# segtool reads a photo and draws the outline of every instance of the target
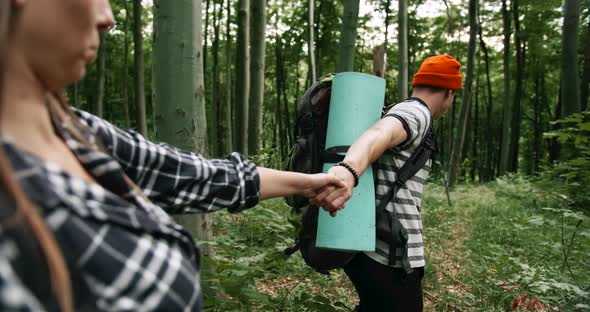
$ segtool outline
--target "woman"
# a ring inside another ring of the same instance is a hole
[[[207,160],[198,155],[178,150],[168,145],[149,142],[137,133],[120,129],[97,117],[81,111],[72,111],[59,95],[66,86],[82,78],[87,64],[96,58],[99,33],[113,27],[114,21],[108,0],[1,0],[0,5],[0,227],[0,310],[57,310],[70,311],[93,310],[173,310],[200,311],[202,307],[199,282],[199,252],[190,235],[170,218],[167,213],[190,212],[210,212],[226,207],[232,212],[254,206],[259,200],[294,193],[311,196],[328,184],[344,187],[338,179],[325,174],[309,175],[281,172],[256,166],[235,152],[225,160]]]

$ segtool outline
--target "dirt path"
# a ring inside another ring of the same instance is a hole
[[[488,200],[493,200],[495,194],[485,187],[478,187],[466,189],[459,188],[452,193],[453,205],[451,209],[442,209],[431,216],[445,221],[437,223],[437,228],[433,229],[425,228],[427,260],[430,267],[426,269],[435,271],[436,282],[426,280],[424,286],[424,311],[428,312],[437,310],[456,311],[461,311],[454,306],[437,306],[444,297],[453,295],[460,298],[469,292],[468,286],[463,283],[461,277],[465,272],[466,268],[465,264],[470,255],[469,249],[464,246],[464,242],[468,239],[470,230],[469,226],[472,215],[476,210],[478,203]]]

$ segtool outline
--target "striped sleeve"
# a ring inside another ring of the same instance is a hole
[[[405,149],[411,146],[417,146],[425,135],[429,126],[431,118],[431,114],[428,108],[416,101],[405,101],[394,106],[386,113],[384,117],[393,117],[398,119],[402,123],[407,134],[407,139],[397,147],[400,149]]]

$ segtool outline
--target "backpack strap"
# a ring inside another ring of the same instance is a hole
[[[400,239],[395,239],[390,243],[389,256],[389,265],[394,265],[396,258],[396,248],[403,248],[402,261],[403,267],[408,274],[411,269],[408,257],[408,248],[406,247],[407,237],[407,231],[403,227],[398,218],[394,216],[396,210],[391,214],[385,213],[385,208],[394,198],[399,189],[421,169],[422,169],[428,160],[432,158],[436,150],[436,141],[431,119],[427,132],[420,143],[409,158],[402,167],[398,169],[396,179],[390,189],[382,199],[376,211],[378,216],[386,216],[390,225],[391,235]],[[399,233],[401,237],[396,237],[393,233]]]
[[[322,164],[323,163],[337,163],[343,160],[350,146],[334,146],[322,151],[321,155],[320,155]]]

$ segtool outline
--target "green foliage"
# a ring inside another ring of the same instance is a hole
[[[214,245],[217,251],[215,259],[205,258],[203,266],[204,270],[202,280],[205,292],[206,311],[348,311],[353,307],[350,284],[347,289],[340,285],[347,283],[342,273],[335,273],[328,277],[315,272],[306,266],[298,253],[288,258],[281,251],[294,244],[294,229],[285,219],[291,209],[280,200],[273,200],[262,203],[254,209],[235,215],[224,213],[215,215],[216,233]]]
[[[426,278],[426,291],[437,294],[436,309],[440,311],[508,311],[514,301],[525,295],[539,300],[549,311],[549,306],[557,307],[563,311],[588,311],[584,306],[590,299],[590,273],[587,269],[590,263],[590,218],[582,213],[560,208],[567,206],[567,202],[552,190],[541,187],[522,176],[509,176],[487,186],[473,187],[460,186],[453,194],[455,205],[451,210],[444,203],[440,187],[426,194],[425,233],[427,237],[427,259],[430,270]],[[462,237],[447,234],[466,227],[464,242],[457,247],[447,240],[462,241]],[[448,264],[451,260],[457,273],[449,275]]]
[[[484,186],[460,185],[452,192],[453,207],[447,205],[443,187],[435,183],[427,185],[422,209],[427,258],[426,276],[424,282],[426,310],[447,311],[507,311],[515,299],[525,295],[537,299],[547,308],[556,307],[563,311],[586,311],[590,296],[590,218],[581,212],[568,209],[568,200],[554,189],[523,176],[513,175]],[[280,251],[294,243],[295,229],[289,221],[290,208],[280,200],[272,200],[239,214],[215,214],[216,239],[213,243],[217,252],[215,260],[204,258],[202,279],[205,292],[206,311],[349,311],[356,303],[356,295],[352,286],[341,271],[326,277],[309,269],[298,254],[286,258]]]
[[[563,193],[568,200],[570,206],[590,212],[590,193],[583,191],[590,183],[590,112],[582,112],[554,122],[560,129],[545,134],[545,138],[555,138],[564,146],[565,152],[568,158],[556,164],[544,172],[543,181],[546,184],[552,184],[556,192]]]

